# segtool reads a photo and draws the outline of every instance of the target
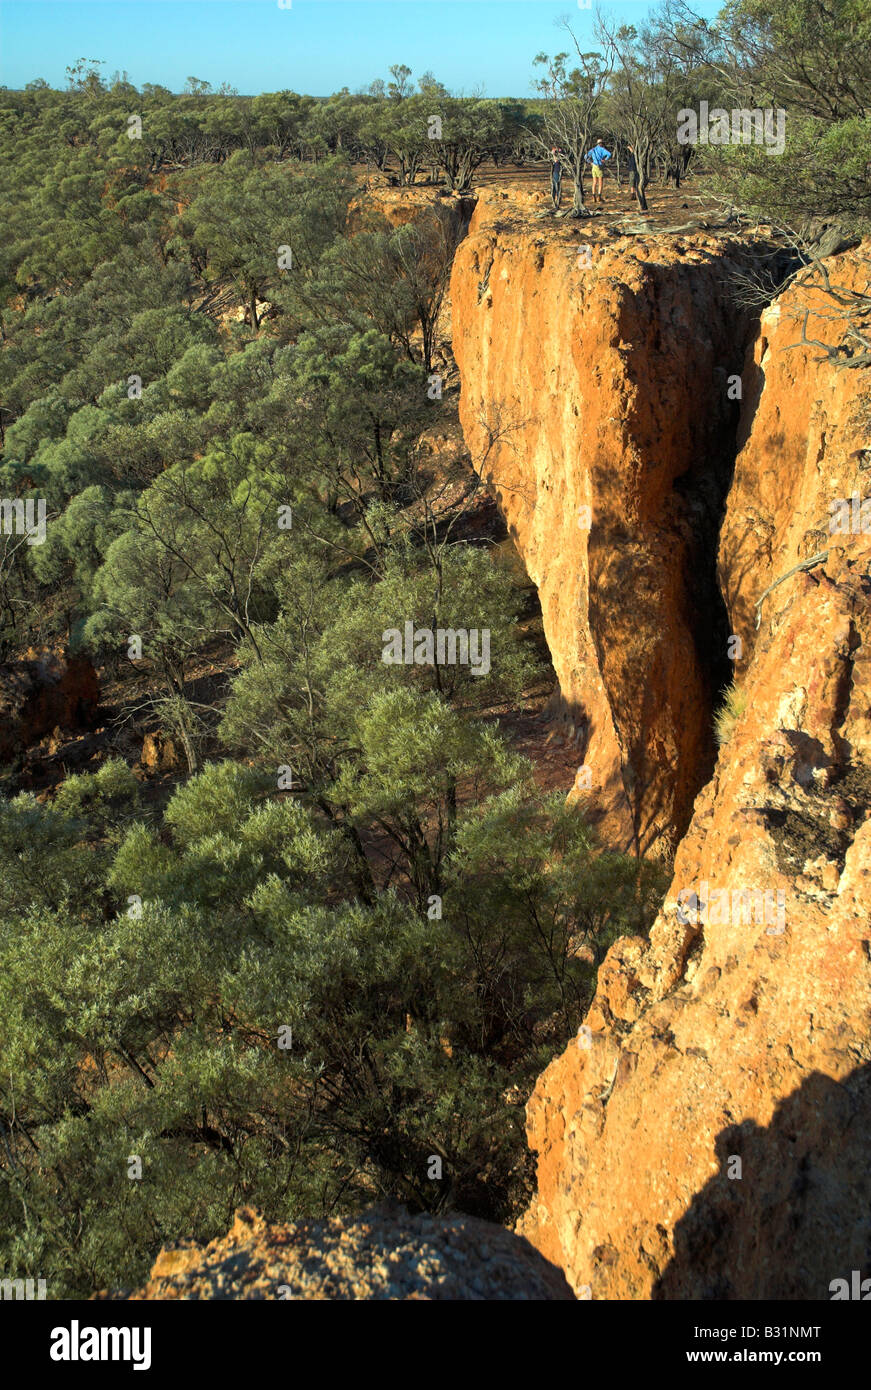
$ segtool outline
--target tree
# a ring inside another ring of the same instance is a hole
[[[193,76],[188,76],[184,85],[183,91],[185,95],[202,96],[209,95],[212,91],[212,84],[205,80],[199,79]]]
[[[238,151],[219,171],[211,170],[194,183],[195,192],[183,222],[191,229],[194,246],[201,254],[202,275],[206,283],[230,283],[234,288],[239,301],[247,310],[254,332],[260,328],[258,303],[284,273],[294,277],[312,272],[320,256],[344,223],[349,183],[334,165],[315,171],[291,172],[285,168],[260,169],[251,162],[250,157]]]
[[[340,238],[326,251],[318,274],[308,284],[290,289],[298,297],[294,312],[303,324],[313,315],[328,313],[342,323],[348,320],[349,309],[360,317],[355,320],[361,328],[373,325],[390,340],[401,345],[411,362],[422,360],[427,373],[431,372],[437,326],[461,230],[447,209],[437,208],[396,229],[374,218],[352,238]]]
[[[407,96],[411,90],[410,80],[412,71],[406,64],[393,64],[388,70],[393,80],[388,85],[387,93],[389,98],[393,100],[401,100]]]
[[[430,97],[449,97],[448,90],[438,81],[430,70],[426,70],[418,80],[418,90],[422,95]]]
[[[83,627],[84,640],[118,655],[137,637],[141,646],[131,659],[141,656],[153,663],[165,692],[161,705],[181,738],[191,772],[198,767],[196,716],[185,695],[186,672],[191,656],[209,640],[245,641],[259,655],[256,625],[275,612],[269,590],[289,541],[279,522],[291,496],[278,472],[271,468],[271,450],[248,436],[236,436],[226,445],[216,445],[199,461],[170,467],[155,480],[130,511],[127,529],[112,542],[91,587],[95,610]]]
[[[258,125],[258,134],[266,143],[274,148],[279,159],[283,159],[298,142],[306,108],[305,100],[293,91],[285,90],[277,93],[263,93],[253,99],[252,110]]]
[[[493,148],[498,145],[502,134],[502,114],[497,104],[489,101],[474,101],[445,97],[430,97],[430,104],[435,106],[432,114],[440,115],[441,133],[432,143],[436,162],[443,169],[449,187],[453,192],[462,193],[469,191],[472,175]]]
[[[464,714],[500,699],[515,700],[534,675],[534,663],[515,632],[519,598],[508,575],[495,566],[484,551],[465,545],[448,546],[431,566],[428,555],[398,546],[375,582],[329,574],[334,552],[327,546],[318,554],[316,538],[304,527],[302,544],[288,556],[279,587],[281,610],[275,621],[257,628],[260,656],[244,646],[240,653],[242,669],[235,680],[221,725],[221,736],[231,750],[255,746],[262,757],[293,767],[295,778],[351,844],[361,884],[371,878],[362,844],[363,823],[355,810],[361,793],[353,789],[353,776],[361,774],[362,746],[374,748],[381,724],[365,736],[360,713],[405,688],[417,701],[407,714],[406,733],[416,717],[430,717],[430,699],[437,699],[446,728],[453,709]],[[492,658],[488,671],[476,671],[468,664],[386,665],[383,633],[408,621],[433,631],[465,629],[473,620],[479,631],[486,629]],[[411,823],[426,819],[421,806],[408,804],[390,822],[392,836],[412,856]],[[384,722],[396,721],[389,747],[398,736],[401,711],[397,705]],[[445,853],[451,824],[445,810],[441,851]],[[482,771],[490,758],[489,743],[480,749]],[[343,768],[356,770],[343,779]]]
[[[283,418],[324,491],[328,507],[334,513],[341,504],[351,509],[363,524],[373,483],[383,502],[399,501],[413,469],[412,446],[419,432],[426,407],[426,383],[422,367],[411,364],[385,336],[372,327],[359,333],[338,324],[308,330],[278,356],[276,381],[270,397],[284,405]]]
[[[609,94],[609,107],[614,125],[620,136],[632,146],[638,170],[637,200],[641,210],[647,210],[646,192],[654,156],[670,149],[674,137],[673,123],[676,119],[675,90],[675,65],[667,48],[657,41],[656,35],[648,27],[639,32],[634,26],[618,25],[598,15],[597,32],[612,65]]]
[[[669,878],[661,867],[644,863],[640,883],[635,860],[602,850],[584,819],[557,794],[543,795],[515,785],[464,817],[446,869],[445,916],[462,934],[465,955],[472,966],[487,1052],[499,1055],[502,1049],[534,1047],[535,1033],[548,1013],[557,1036],[571,1036],[588,1009],[594,995],[597,969],[611,944],[620,936],[644,931],[657,910]]]
[[[391,153],[395,154],[399,167],[400,186],[412,185],[429,149],[427,118],[427,101],[423,96],[407,95],[403,100],[385,107],[380,113],[379,127]]]
[[[459,813],[455,847],[446,866],[441,916],[388,889],[369,905],[349,897],[340,839],[299,799],[278,795],[262,773],[231,763],[211,764],[171,797],[162,817],[145,813],[131,774],[117,763],[69,781],[54,808],[26,796],[0,805],[0,852],[10,871],[0,886],[0,1245],[7,1275],[41,1273],[57,1296],[140,1282],[158,1247],[182,1229],[201,1241],[222,1232],[242,1194],[275,1221],[356,1209],[377,1191],[428,1211],[452,1206],[503,1221],[524,1203],[522,1108],[503,1099],[513,1086],[526,1095],[546,1057],[578,1026],[593,985],[593,963],[616,930],[647,928],[653,903],[629,893],[623,856],[600,855],[578,811],[509,790]],[[438,792],[439,768],[414,770],[408,748],[397,777]],[[365,795],[383,803],[392,777],[387,766]],[[443,1181],[431,1181],[428,1159],[442,1157]],[[139,1159],[143,1181],[130,1180],[131,1154]]]
[[[99,72],[100,67],[105,66],[102,60],[79,58],[74,64],[68,65],[65,69],[70,90],[84,94],[94,98],[102,94],[106,89],[105,84]]]
[[[783,111],[784,148],[775,156],[763,144],[746,141],[705,147],[705,161],[716,172],[720,188],[735,204],[791,230],[796,244],[803,244],[802,228],[812,220],[833,222],[858,238],[871,229],[869,108],[871,104],[871,11],[863,0],[729,0],[714,26],[694,14],[689,5],[673,3],[666,12],[672,44],[683,54],[703,56],[708,83],[717,85],[730,105],[753,112],[768,108]]]
[[[576,216],[586,215],[583,191],[584,158],[588,150],[610,72],[608,60],[596,52],[582,52],[577,38],[568,22],[562,23],[572,41],[576,55],[576,66],[569,67],[570,57],[569,53],[558,53],[552,59],[542,52],[533,60],[544,70],[544,74],[535,85],[544,100],[543,117],[548,147],[555,146],[562,150],[571,171],[574,183],[573,212]]]
[[[93,485],[84,489],[72,498],[64,513],[48,527],[45,545],[34,547],[30,561],[32,571],[43,585],[63,585],[66,600],[69,604],[67,624],[69,628],[88,611],[94,595],[94,581],[111,544],[126,528],[134,495],[128,492],[112,496],[107,488]]]

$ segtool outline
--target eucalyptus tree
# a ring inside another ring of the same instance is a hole
[[[543,71],[535,86],[543,99],[542,114],[545,136],[541,143],[546,147],[558,147],[573,177],[574,189],[572,211],[577,216],[586,215],[583,190],[584,160],[590,146],[613,65],[606,54],[582,51],[578,39],[567,20],[562,24],[571,39],[575,54],[561,52],[551,57],[541,52],[533,61]]]

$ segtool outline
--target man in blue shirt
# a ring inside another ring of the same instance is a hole
[[[602,195],[604,175],[604,165],[611,157],[611,153],[600,144],[596,144],[585,156],[585,162],[590,162],[592,169],[592,188],[591,201],[602,203],[603,199]]]

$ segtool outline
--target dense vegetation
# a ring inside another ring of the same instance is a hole
[[[4,1271],[39,1272],[56,1295],[139,1278],[162,1240],[221,1232],[239,1201],[252,1200],[275,1219],[353,1208],[383,1192],[430,1210],[450,1205],[507,1219],[527,1190],[521,1106],[537,1073],[583,1018],[603,951],[619,931],[645,929],[662,886],[654,869],[599,850],[581,818],[535,790],[530,768],[481,712],[518,699],[535,675],[535,659],[516,622],[524,593],[489,546],[458,537],[477,485],[467,465],[433,458],[422,437],[447,407],[429,387],[435,324],[458,230],[452,215],[433,212],[398,230],[374,217],[347,228],[354,185],[343,144],[298,133],[330,118],[328,106],[282,96],[251,101],[144,94],[142,142],[127,139],[128,92],[84,77],[65,95],[40,88],[4,97],[8,239],[3,283],[3,494],[45,498],[50,521],[44,546],[4,534],[2,641],[6,660],[30,645],[68,643],[102,661],[107,675],[145,670],[152,714],[183,746],[188,770],[169,795],[155,796],[118,757],[64,781],[47,801],[17,790],[12,766],[0,815],[4,871],[0,909],[0,1213]],[[382,633],[408,621],[429,628],[490,630],[491,667],[384,664]],[[231,688],[213,701],[192,697],[191,670],[204,649],[226,655]]]
[[[455,214],[434,208],[399,228],[352,205],[362,164],[408,184],[424,176],[463,191],[484,159],[524,162],[564,130],[636,144],[648,172],[672,167],[676,110],[733,82],[755,83],[756,104],[792,99],[809,13],[866,34],[865,0],[741,0],[724,19],[743,35],[727,75],[714,38],[683,16],[604,36],[599,55],[540,57],[541,95],[529,103],[462,100],[396,66],[388,86],[320,101],[286,92],[244,98],[191,80],[186,95],[101,79],[94,64],[76,64],[64,93],[39,82],[0,96],[2,201],[7,229],[0,265],[0,496],[44,499],[50,520],[44,546],[0,533],[0,659],[58,643],[89,652],[109,676],[146,672],[149,715],[182,746],[187,769],[159,796],[115,756],[37,800],[6,767],[0,821],[0,1268],[48,1279],[52,1297],[139,1279],[162,1240],[223,1232],[235,1205],[250,1200],[275,1219],[355,1208],[385,1192],[432,1211],[449,1205],[508,1220],[528,1192],[521,1109],[535,1076],[581,1023],[604,951],[618,933],[646,930],[663,888],[661,870],[602,850],[579,815],[543,794],[488,712],[520,703],[537,670],[518,621],[523,599],[515,573],[468,523],[476,482],[466,465],[433,456],[426,438],[447,405],[432,388],[438,314],[459,229]],[[786,206],[842,150],[826,196],[856,228],[867,218],[868,111],[845,98],[828,116],[808,98],[789,151],[806,183],[751,148],[734,174],[758,206]],[[404,625],[490,631],[492,667],[384,664],[382,633]],[[225,664],[229,688],[207,700],[191,681],[205,650]],[[867,42],[853,69],[825,72],[831,90],[867,86]]]
[[[736,205],[770,219],[800,240],[802,229],[815,220],[836,223],[849,235],[866,236],[871,232],[871,8],[870,0],[729,0],[714,25],[697,22],[685,0],[667,0],[658,29],[669,49],[704,79],[700,94],[722,108],[767,109],[784,112],[785,149],[774,156],[758,143],[735,143],[707,148],[706,162]]]

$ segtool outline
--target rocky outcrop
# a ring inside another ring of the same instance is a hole
[[[240,1209],[228,1236],[202,1247],[190,1241],[160,1252],[146,1287],[127,1296],[134,1300],[157,1299],[415,1300],[574,1300],[564,1276],[519,1236],[474,1218],[413,1216],[399,1206],[387,1204],[354,1217],[269,1226],[251,1209]]]
[[[434,211],[449,223],[456,242],[467,233],[477,201],[476,196],[469,194],[459,195],[424,185],[414,185],[401,188],[389,188],[382,176],[378,181],[373,175],[358,196],[351,200],[348,211],[348,230],[352,233],[361,229],[369,216],[385,219],[393,229],[423,218]]]
[[[735,386],[741,371],[751,321],[723,284],[753,261],[756,250],[738,238],[697,233],[684,237],[614,236],[594,223],[504,226],[505,204],[482,198],[454,264],[451,290],[454,352],[462,377],[461,418],[473,463],[493,489],[540,597],[546,636],[583,765],[588,769],[578,792],[612,844],[668,854],[687,827],[695,795],[712,771],[715,753],[710,715],[714,692],[727,676],[725,612],[717,592],[714,562],[716,535],[734,458],[739,409]]]
[[[62,655],[49,651],[6,665],[0,683],[0,764],[8,762],[52,731],[85,729],[93,726],[100,697],[98,676],[90,660],[84,655]]]
[[[868,443],[869,372],[839,368],[818,346],[799,346],[806,308],[812,311],[805,336],[830,345],[845,333],[811,278],[786,289],[766,315],[744,371],[740,450],[722,532],[718,565],[732,634],[743,639],[736,674],[746,700],[676,855],[673,884],[648,940],[621,939],[606,957],[585,1028],[540,1078],[527,1110],[529,1140],[538,1157],[538,1194],[521,1227],[545,1254],[563,1267],[574,1289],[593,1298],[828,1299],[830,1282],[871,1264],[871,1183],[866,1156],[871,1120],[869,1017],[871,962],[871,530],[837,531],[831,501],[862,494]],[[862,273],[861,262],[847,258],[828,268],[843,280]]]
[[[179,741],[159,731],[145,733],[139,761],[141,767],[152,772],[165,772],[176,771],[184,765],[183,751],[179,745]]]
[[[730,614],[731,632],[741,638],[742,651],[735,664],[738,678],[752,656],[759,619],[768,618],[784,595],[760,598],[792,568],[825,550],[832,536],[837,542],[866,526],[865,535],[871,532],[871,501],[862,514],[853,499],[871,498],[871,406],[868,371],[833,367],[826,359],[825,345],[836,347],[844,335],[844,307],[825,292],[820,272],[808,271],[762,315],[760,331],[748,355],[743,380],[745,399],[739,431],[739,452],[720,540],[719,581]],[[871,266],[861,252],[838,257],[827,262],[830,288],[843,300],[868,288]],[[802,335],[816,342],[802,346]]]

